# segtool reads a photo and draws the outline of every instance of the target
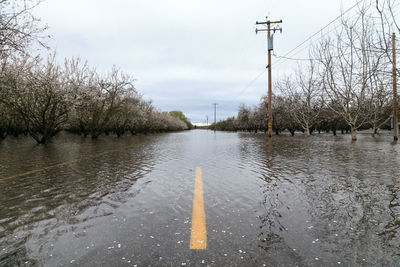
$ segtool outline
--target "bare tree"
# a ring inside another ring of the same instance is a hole
[[[369,103],[371,114],[369,122],[371,129],[371,133],[372,137],[374,137],[378,129],[388,123],[392,117],[392,101],[393,97],[391,87],[391,77],[383,70],[387,68],[387,64],[379,64],[382,68],[375,71],[374,70],[371,76],[369,90],[370,88],[369,99],[370,103]],[[375,59],[382,59],[381,54],[379,55],[375,55]]]
[[[272,97],[272,127],[276,134],[277,135],[283,131],[287,128],[291,130],[292,129],[290,124],[293,120],[290,118],[289,111],[288,98],[281,96],[273,94]],[[292,135],[294,135],[294,131],[290,133],[292,133]]]
[[[370,112],[367,100],[368,96],[371,74],[375,70],[372,66],[367,44],[371,42],[371,32],[372,28],[368,24],[368,20],[364,8],[355,19],[351,19],[343,20],[341,29],[336,34],[333,38],[325,38],[321,43],[317,50],[317,56],[322,64],[323,68],[323,87],[328,97],[337,104],[332,107],[339,107],[333,110],[344,118],[350,127],[353,141],[357,139],[356,131],[370,119]]]
[[[36,6],[40,4],[41,0],[0,0],[0,59],[3,60],[15,52],[26,53],[26,49],[35,41],[46,48],[45,39],[50,36],[44,36],[44,32],[48,27],[40,24],[40,19],[33,15],[32,11]]]
[[[276,87],[278,88],[288,96],[291,103],[288,107],[291,115],[300,127],[304,129],[306,136],[310,135],[312,130],[316,123],[322,110],[323,102],[321,82],[318,76],[318,72],[315,70],[316,66],[315,62],[311,62],[305,67],[299,65],[296,74],[296,78],[294,81],[289,77],[277,82]]]
[[[246,106],[245,104],[241,104],[239,107],[238,115],[237,116],[238,126],[240,130],[244,131],[248,131],[250,128],[250,115],[251,111],[250,107]]]
[[[61,68],[55,62],[53,54],[42,67],[40,59],[31,60],[26,57],[20,60],[16,59],[13,65],[6,70],[5,80],[3,83],[4,89],[2,102],[11,109],[18,113],[24,122],[26,129],[30,136],[36,140],[38,144],[43,144],[60,131],[67,120],[70,103],[68,103],[66,95],[69,92],[65,90],[64,84],[65,82]]]
[[[131,94],[137,94],[133,84],[133,78],[120,72],[115,66],[108,75],[100,78],[93,70],[86,69],[86,65],[79,67],[74,67],[78,63],[70,62],[70,69],[75,70],[70,72],[74,74],[69,76],[69,83],[76,95],[76,97],[73,114],[75,118],[74,122],[76,131],[84,134],[85,136],[90,133],[92,138],[96,138],[103,133],[113,130],[113,126],[116,126],[120,119],[122,118],[120,113],[124,111],[125,98]],[[117,133],[121,134],[120,128]]]
[[[255,132],[260,131],[267,131],[267,127],[266,116],[267,112],[266,103],[262,100],[265,98],[261,98],[261,100],[260,104],[256,107],[254,109],[251,113],[250,118],[254,127]]]
[[[381,24],[383,37],[385,37],[387,32],[390,36],[390,32],[394,32],[397,31],[400,35],[400,26],[399,17],[400,13],[398,7],[398,2],[395,0],[375,0],[375,8],[379,15]]]

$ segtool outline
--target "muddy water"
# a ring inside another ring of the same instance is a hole
[[[196,130],[188,132],[117,138],[105,137],[95,141],[65,134],[45,146],[37,146],[29,139],[6,139],[0,146],[0,191],[0,265],[51,266],[182,266],[236,266],[284,265],[289,266],[400,265],[400,145],[392,143],[390,135],[382,135],[375,139],[362,135],[357,142],[351,142],[348,136],[317,135],[311,138],[282,136],[273,138],[272,143],[267,143],[264,134],[231,133]],[[202,169],[207,232],[207,249],[199,251],[189,249],[193,191],[196,166]]]

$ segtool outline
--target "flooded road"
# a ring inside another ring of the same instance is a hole
[[[0,266],[51,266],[283,266],[400,265],[400,145],[391,142],[392,137],[383,135],[374,139],[369,136],[360,136],[358,141],[352,143],[349,136],[316,135],[310,138],[282,136],[274,136],[271,143],[267,143],[265,134],[232,133],[195,130],[186,132],[118,138],[106,137],[94,141],[63,133],[50,144],[38,146],[29,139],[7,139],[0,144]],[[190,246],[193,194],[197,167],[201,168],[207,238],[207,249],[191,251]]]

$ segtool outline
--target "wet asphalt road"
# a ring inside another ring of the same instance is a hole
[[[375,139],[362,134],[357,142],[350,142],[350,136],[316,135],[310,138],[283,136],[274,136],[272,143],[268,143],[264,134],[232,133],[196,130],[187,132],[118,138],[104,137],[96,141],[66,134],[62,134],[51,143],[44,146],[35,145],[30,139],[6,139],[0,146],[0,191],[0,266],[206,266],[339,266],[400,265],[400,146],[391,142],[391,135],[385,134]],[[200,166],[202,174],[207,235],[207,250],[189,250],[195,168]]]

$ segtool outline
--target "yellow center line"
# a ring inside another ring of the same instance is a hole
[[[41,168],[33,170],[18,174],[6,177],[4,177],[0,178],[0,181],[8,180],[11,179],[25,176],[39,172],[63,166],[72,164],[83,160],[95,158],[105,155],[110,153],[122,151],[130,148],[134,146],[127,146],[129,147],[125,147],[122,149],[117,149],[111,150],[93,155],[91,155],[77,159],[67,161],[56,164]]]
[[[205,215],[203,195],[202,179],[202,175],[201,168],[197,166],[195,173],[195,181],[193,201],[192,219],[191,228],[190,249],[194,249],[199,250],[206,249],[207,245],[206,220]]]

